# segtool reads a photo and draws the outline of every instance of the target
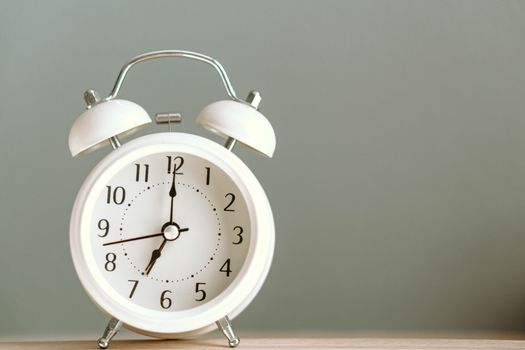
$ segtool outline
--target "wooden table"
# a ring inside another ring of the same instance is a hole
[[[433,350],[468,350],[490,350],[525,349],[525,340],[517,339],[474,339],[430,338],[383,338],[335,337],[315,337],[302,336],[293,338],[285,337],[270,338],[266,337],[246,337],[241,339],[241,343],[237,349],[241,350],[292,349],[311,349],[388,350],[416,349]],[[185,340],[116,340],[111,343],[110,350],[126,349],[134,350],[203,349],[211,350],[222,349],[228,349],[224,338],[211,338],[207,339]],[[22,349],[53,350],[96,349],[95,342],[91,341],[59,341],[17,342],[0,342],[0,349]]]

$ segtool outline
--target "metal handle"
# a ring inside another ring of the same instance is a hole
[[[154,59],[166,57],[177,57],[190,59],[206,63],[212,66],[219,73],[228,95],[233,100],[244,103],[246,102],[237,97],[232,85],[228,78],[227,74],[221,64],[211,57],[198,53],[188,51],[176,50],[164,50],[160,51],[156,51],[143,54],[132,58],[121,70],[110,94],[105,100],[111,100],[117,97],[128,71],[135,65],[141,62]]]

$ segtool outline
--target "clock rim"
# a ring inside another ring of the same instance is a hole
[[[248,305],[260,289],[267,275],[273,257],[275,229],[270,205],[262,187],[248,167],[234,154],[213,141],[191,134],[170,132],[151,134],[132,140],[110,153],[96,165],[84,181],[78,193],[72,210],[70,226],[70,248],[76,272],[85,290],[94,303],[104,312],[122,321],[128,328],[145,334],[163,337],[183,337],[207,332],[216,328],[215,321],[227,315],[232,319]],[[170,312],[153,310],[141,307],[126,300],[119,294],[102,278],[98,269],[90,259],[88,237],[81,232],[90,232],[82,218],[92,216],[86,210],[93,207],[97,191],[93,191],[93,187],[105,185],[104,179],[109,179],[126,165],[137,159],[151,154],[171,151],[189,153],[205,159],[217,166],[228,175],[239,189],[246,203],[249,215],[251,228],[250,246],[242,267],[235,279],[217,296],[200,306],[190,309]],[[134,312],[126,309],[125,304],[133,305]]]

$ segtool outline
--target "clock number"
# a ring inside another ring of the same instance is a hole
[[[229,257],[221,267],[219,271],[222,272],[226,273],[226,276],[229,277],[232,271],[230,267],[230,259]]]
[[[169,290],[166,290],[162,292],[160,298],[160,304],[162,308],[166,309],[170,308],[172,304],[172,300],[169,297],[165,296],[168,293],[173,293]]]
[[[141,173],[140,168],[141,170],[141,164],[137,164],[137,163],[135,164],[136,170],[136,177],[135,175],[136,182],[139,182],[141,177]],[[144,177],[144,181],[147,182],[148,182],[149,174],[149,164],[143,164],[144,168],[144,173],[145,171]]]
[[[201,293],[201,297],[197,299],[194,300],[197,301],[202,301],[206,299],[206,292],[202,289],[200,289],[200,285],[204,285],[207,283],[196,283],[195,290],[196,293]]]
[[[242,237],[243,232],[243,228],[240,226],[236,226],[232,229],[235,231],[238,230],[238,233],[236,233],[237,238],[238,236],[238,241],[236,242],[231,242],[235,245],[241,244],[243,241],[243,235]]]
[[[167,156],[168,160],[168,171],[167,169],[168,174],[171,174],[173,170],[174,171],[181,175],[184,173],[178,173],[177,171],[181,168],[184,163],[184,158],[180,156],[175,157],[169,156]]]
[[[110,226],[108,220],[106,219],[100,219],[98,223],[98,227],[101,231],[105,231],[102,235],[98,234],[99,237],[105,237],[108,235]]]
[[[116,187],[113,191],[111,186],[106,186],[107,190],[107,203],[109,204],[114,203],[118,205],[121,205],[125,200],[126,194],[125,189],[121,186]]]
[[[139,281],[137,280],[128,280],[128,282],[134,283],[134,284],[130,293],[129,298],[131,299],[133,296],[137,287]]]
[[[113,253],[110,253],[106,254],[106,261],[104,266],[106,270],[106,271],[110,272],[114,271],[116,267],[116,262],[115,264],[116,259],[116,255]]]
[[[210,167],[205,167],[206,171],[206,185],[209,185],[210,183],[210,171],[211,171]]]
[[[235,195],[232,193],[228,193],[225,195],[225,199],[226,198],[230,197],[230,201],[228,205],[224,208],[224,211],[230,212],[234,212],[236,210],[230,208],[234,202],[235,200]]]

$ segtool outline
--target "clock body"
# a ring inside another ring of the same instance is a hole
[[[258,292],[268,273],[274,250],[274,222],[269,202],[260,184],[245,164],[235,155],[213,141],[194,135],[179,133],[160,133],[141,137],[127,143],[112,152],[97,165],[85,180],[77,196],[72,213],[70,227],[71,253],[77,273],[88,295],[105,313],[122,321],[126,327],[144,334],[167,338],[191,336],[213,330],[216,321],[226,316],[233,318],[244,309]]]

